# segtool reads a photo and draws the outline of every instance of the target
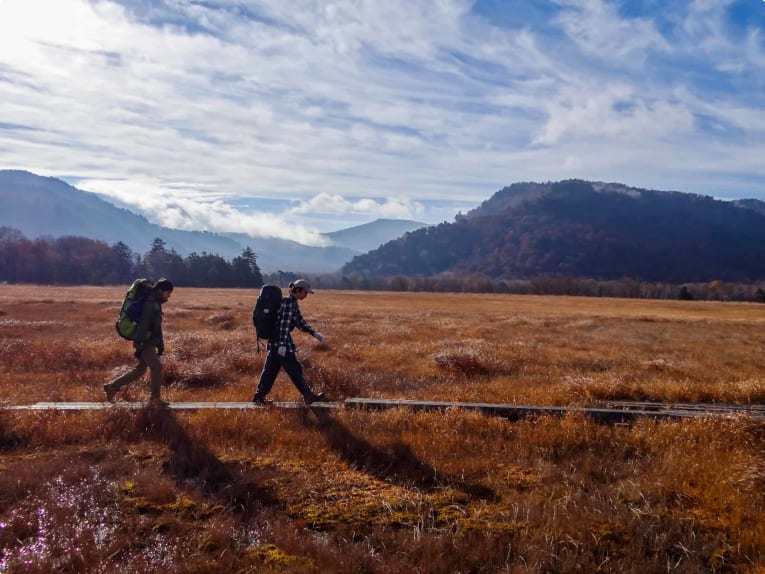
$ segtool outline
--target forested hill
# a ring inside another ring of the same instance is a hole
[[[748,282],[765,279],[765,203],[756,200],[722,201],[701,195],[630,188],[624,185],[567,180],[555,183],[518,183],[502,189],[469,214],[457,216],[456,221],[414,231],[367,254],[356,257],[343,268],[344,273],[359,273],[366,276],[433,275],[444,272],[479,273],[494,278],[529,278],[544,275],[562,275],[607,280],[628,277],[640,280],[674,283],[719,280]]]

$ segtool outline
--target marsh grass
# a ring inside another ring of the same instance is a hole
[[[739,572],[753,574],[765,570],[765,424],[742,416],[669,422],[641,420],[629,425],[599,425],[581,416],[531,418],[515,423],[453,408],[435,414],[398,409],[383,412],[294,410],[176,412],[160,409],[129,410],[116,407],[91,413],[0,411],[0,570],[4,572],[337,572],[341,573],[480,572]],[[356,396],[550,405],[585,405],[608,399],[761,403],[765,400],[765,309],[753,304],[617,300],[553,297],[319,292],[300,305],[305,318],[328,337],[322,345],[296,333],[308,382],[337,399]],[[132,364],[130,344],[117,338],[112,324],[124,288],[55,288],[2,285],[0,293],[0,389],[7,404],[54,400],[102,400],[102,383]],[[249,400],[265,356],[257,353],[249,319],[256,291],[178,289],[165,311],[167,396],[171,400]],[[297,390],[281,374],[272,393],[276,400],[297,400]],[[146,384],[135,384],[120,398],[140,401],[149,394]]]

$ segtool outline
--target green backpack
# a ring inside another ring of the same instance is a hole
[[[118,334],[123,338],[129,340],[134,340],[137,329],[137,325],[140,318],[145,300],[149,297],[154,286],[150,280],[143,278],[135,280],[128,289],[122,303],[115,326]]]

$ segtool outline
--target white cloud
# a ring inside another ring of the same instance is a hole
[[[283,235],[285,228],[298,228],[301,241],[318,241],[311,216],[403,217],[434,221],[429,201],[479,202],[512,181],[585,177],[662,188],[661,179],[686,182],[679,189],[696,192],[742,168],[731,181],[744,193],[765,179],[765,165],[743,159],[765,155],[761,74],[764,60],[761,30],[731,38],[722,24],[730,1],[684,0],[672,5],[673,20],[656,16],[624,17],[616,0],[555,0],[555,17],[535,20],[525,17],[531,6],[523,2],[495,3],[502,19],[479,13],[469,0],[356,0],[279,2],[270,0],[116,2],[104,0],[4,0],[0,9],[0,166],[81,179],[80,187],[123,199],[162,223],[178,227]],[[235,198],[278,197],[297,205],[292,210],[243,214],[230,207]],[[727,152],[717,153],[721,139]]]
[[[387,198],[382,201],[366,198],[349,200],[341,196],[327,193],[322,193],[289,210],[288,213],[297,214],[364,214],[380,218],[412,219],[421,216],[424,211],[424,207],[421,203],[412,201],[405,198]]]
[[[682,29],[686,35],[684,45],[697,56],[702,56],[712,68],[736,76],[755,74],[764,66],[761,39],[761,30],[752,28],[744,35],[728,30],[725,13],[736,0],[693,0],[682,24]],[[765,5],[757,7],[765,10]]]
[[[162,183],[154,181],[111,181],[86,180],[78,182],[77,188],[110,198],[119,204],[124,205],[143,215],[150,221],[169,228],[188,230],[204,230],[214,232],[231,232],[244,233],[254,237],[274,237],[296,241],[309,245],[327,245],[328,241],[315,229],[291,223],[281,215],[265,212],[243,213],[218,199],[205,199],[197,194],[191,195],[184,193],[183,184],[165,188]]]
[[[642,95],[637,95],[631,87],[623,85],[611,85],[598,90],[586,89],[569,89],[547,105],[549,118],[535,143],[551,145],[566,137],[580,139],[592,136],[615,141],[627,139],[631,140],[654,141],[663,137],[676,137],[681,133],[691,133],[694,122],[692,113],[680,103],[665,100],[649,101]]]
[[[643,18],[624,18],[619,15],[616,4],[602,0],[553,0],[564,8],[557,19],[571,39],[585,52],[609,59],[616,58],[623,60],[637,58],[641,59],[647,51],[670,51],[670,46],[651,20]]]

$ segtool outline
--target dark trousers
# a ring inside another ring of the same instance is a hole
[[[258,396],[266,396],[270,391],[281,368],[285,370],[294,385],[303,396],[310,394],[311,390],[305,380],[303,374],[303,369],[301,364],[294,353],[287,352],[284,357],[279,356],[276,349],[273,349],[268,352],[258,384],[256,392]]]

